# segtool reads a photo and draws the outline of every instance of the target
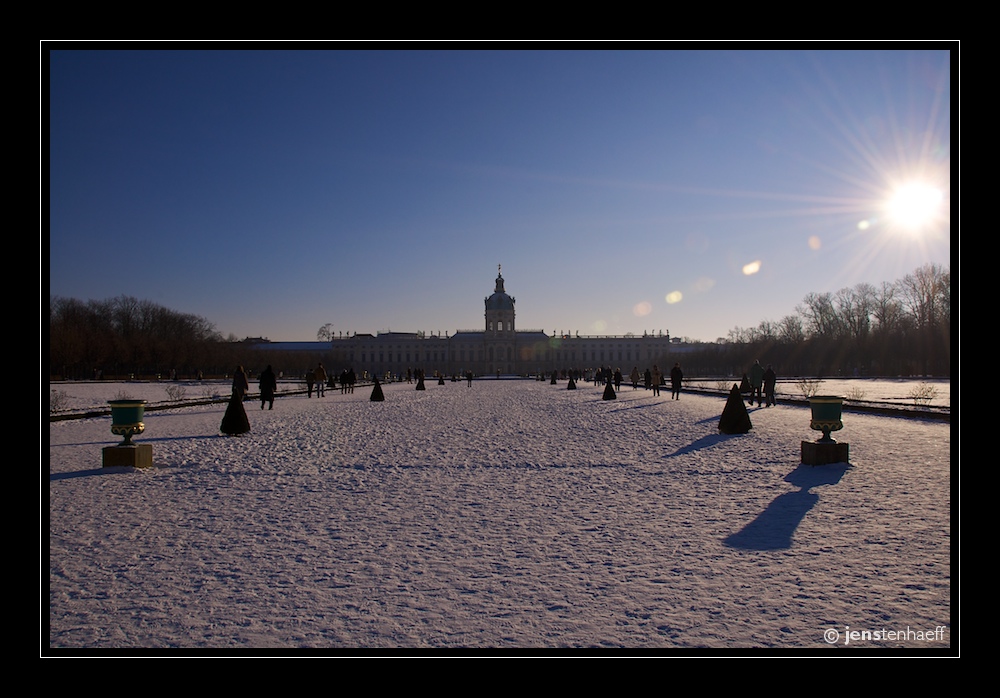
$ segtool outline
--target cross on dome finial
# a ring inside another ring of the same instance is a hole
[[[498,264],[498,275],[500,275],[501,271],[501,266],[502,265]]]

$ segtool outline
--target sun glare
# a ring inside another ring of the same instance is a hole
[[[915,182],[901,186],[895,190],[888,200],[886,206],[886,211],[891,221],[905,230],[912,232],[917,232],[930,225],[936,221],[941,212],[943,195],[940,189],[921,182]]]

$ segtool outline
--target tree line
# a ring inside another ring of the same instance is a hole
[[[85,379],[172,378],[185,379],[230,376],[238,364],[259,373],[268,362],[288,375],[300,375],[320,361],[332,365],[337,358],[332,352],[294,352],[270,351],[265,355],[251,342],[222,337],[213,324],[200,316],[176,312],[149,301],[126,296],[97,301],[88,301],[52,296],[50,300],[49,335],[49,379],[81,380]]]
[[[771,364],[784,376],[915,375],[951,376],[951,319],[950,271],[938,265],[926,265],[897,281],[876,286],[861,284],[832,293],[809,293],[796,308],[796,313],[778,321],[762,320],[756,327],[731,329],[727,338],[711,343],[689,343],[681,359],[687,376],[738,376],[756,359]],[[265,362],[288,375],[300,375],[320,361],[331,367],[343,360],[333,352],[268,351],[264,356],[251,342],[222,337],[208,320],[195,315],[179,313],[148,301],[126,296],[89,302],[55,296],[50,298],[49,341],[49,379],[126,378],[228,376],[238,364],[259,372]],[[670,366],[679,357],[674,354],[660,358],[661,365]]]
[[[696,344],[695,350],[684,354],[685,371],[690,375],[739,375],[756,359],[772,364],[784,375],[814,376],[861,375],[951,377],[951,311],[950,270],[938,265],[926,265],[894,282],[884,282],[879,286],[864,283],[832,293],[809,293],[796,308],[796,312],[777,321],[763,320],[756,327],[732,329],[726,339],[709,344]]]

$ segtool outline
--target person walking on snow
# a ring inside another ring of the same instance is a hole
[[[262,411],[266,402],[269,402],[269,409],[273,409],[273,406],[277,384],[275,375],[271,366],[268,364],[264,371],[260,374],[259,379],[261,406]]]
[[[325,393],[325,388],[327,383],[328,377],[322,363],[318,363],[314,375],[316,383],[317,397],[323,397]]]
[[[763,383],[765,399],[765,406],[769,407],[776,404],[775,398],[776,374],[771,365],[769,363],[763,377]]]
[[[672,399],[679,400],[679,396],[683,375],[679,362],[677,362],[671,370],[670,374],[672,390]]]
[[[749,378],[751,389],[750,397],[747,404],[753,405],[754,398],[757,400],[757,407],[761,406],[763,401],[762,394],[763,381],[765,370],[757,359],[749,370]]]

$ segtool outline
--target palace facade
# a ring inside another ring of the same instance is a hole
[[[670,333],[615,336],[547,335],[543,330],[518,330],[516,324],[515,299],[506,293],[499,267],[494,292],[485,299],[485,322],[483,330],[458,330],[453,334],[426,335],[418,332],[379,332],[375,334],[356,334],[331,340],[333,353],[359,374],[405,376],[408,370],[423,369],[426,375],[462,376],[470,370],[476,375],[514,374],[525,375],[575,369],[582,371],[607,366],[620,368],[626,376],[634,365],[642,370],[659,362],[666,366],[666,357],[671,351]]]

